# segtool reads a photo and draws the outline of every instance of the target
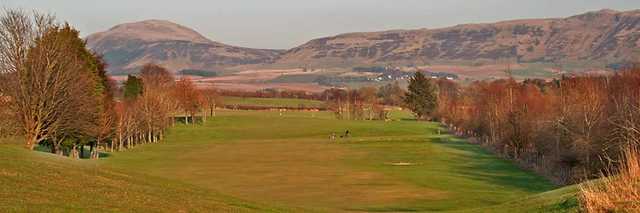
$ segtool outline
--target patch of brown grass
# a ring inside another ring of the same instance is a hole
[[[621,155],[624,162],[620,167],[607,173],[606,177],[603,177],[601,181],[587,183],[580,187],[581,193],[581,199],[584,210],[588,212],[640,212],[640,150],[634,148],[628,150]]]

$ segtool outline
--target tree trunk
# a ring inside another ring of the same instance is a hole
[[[56,154],[57,152],[57,146],[54,144],[51,145],[51,150],[50,150],[52,154]]]
[[[93,159],[94,147],[93,145],[90,145],[90,159]]]
[[[25,147],[26,148],[30,150],[34,150],[36,143],[37,145],[37,140],[35,134],[30,133],[32,134],[27,134],[26,138],[26,142]]]
[[[101,138],[99,137],[97,137],[96,140],[95,146],[93,159],[97,159],[99,154],[98,153],[98,148],[101,142]]]
[[[95,154],[94,159],[99,159],[99,153],[100,155],[99,150],[99,143],[96,143],[95,152],[94,150]]]
[[[77,149],[77,145],[75,143],[72,147],[72,151],[71,156],[73,159],[79,159],[79,157]]]
[[[122,133],[118,133],[118,151],[121,151],[123,147],[123,138]]]
[[[65,155],[64,154],[64,153],[61,147],[60,146],[60,141],[56,140],[54,140],[53,143],[53,150],[52,150],[54,154],[61,156]]]

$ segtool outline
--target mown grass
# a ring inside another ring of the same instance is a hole
[[[325,103],[321,101],[315,100],[302,99],[284,98],[256,98],[248,97],[250,98],[240,97],[224,97],[224,104],[227,105],[253,106],[264,107],[298,107],[302,106],[307,107],[324,107]]]
[[[253,212],[340,212],[344,211],[393,212],[405,211],[414,212],[446,211],[453,212],[563,212],[576,210],[575,187],[557,189],[541,177],[519,169],[508,161],[499,159],[477,146],[446,134],[436,123],[418,122],[410,119],[410,114],[402,111],[392,111],[393,122],[336,120],[330,112],[286,112],[281,116],[278,112],[258,111],[222,111],[203,125],[191,126],[180,125],[173,128],[162,143],[140,146],[130,150],[112,154],[98,161],[84,160],[73,160],[44,153],[26,151],[16,144],[0,144],[0,212],[46,211],[51,212]],[[342,135],[348,129],[352,137],[329,140],[331,133]]]
[[[101,161],[101,165],[162,177],[230,195],[241,199],[301,209],[328,212],[351,211],[469,211],[480,209],[485,212],[497,211],[503,207],[516,209],[520,211],[544,211],[547,206],[556,204],[529,197],[555,188],[541,177],[519,169],[509,162],[495,157],[478,146],[469,144],[460,139],[445,135],[437,135],[438,124],[418,122],[406,119],[407,114],[396,113],[404,118],[394,122],[374,121],[338,121],[329,112],[288,112],[281,116],[277,112],[225,111],[202,126],[179,126],[174,128],[163,143],[144,146],[130,151],[115,154]],[[330,133],[343,134],[348,129],[353,137],[329,141]],[[398,163],[410,163],[406,166],[397,166]],[[567,206],[567,211],[575,207]]]
[[[100,165],[96,161],[80,160],[75,160],[46,153],[27,151],[20,146],[12,143],[2,143],[0,147],[0,212],[256,212],[281,212],[285,210],[240,200],[205,189],[180,182],[129,171],[123,171]]]

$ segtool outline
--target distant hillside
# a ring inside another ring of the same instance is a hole
[[[115,26],[107,31],[91,35],[87,38],[89,46],[99,53],[104,54],[112,73],[126,73],[135,71],[142,65],[149,62],[159,63],[174,71],[186,70],[213,71],[240,65],[269,65],[284,68],[298,68],[303,66],[326,67],[340,66],[347,67],[360,66],[368,64],[416,64],[420,65],[444,63],[449,64],[469,64],[478,62],[501,63],[508,61],[512,63],[582,63],[587,61],[608,64],[615,64],[628,61],[638,61],[640,57],[640,10],[622,12],[610,10],[603,10],[559,19],[534,19],[509,21],[487,24],[470,24],[438,29],[401,30],[377,32],[351,33],[316,39],[288,51],[255,49],[231,46],[209,40],[192,29],[166,21],[152,20]]]
[[[288,51],[281,56],[277,63],[282,64],[290,64],[303,63],[317,66],[343,64],[397,63],[420,64],[442,61],[477,61],[482,60],[491,61],[506,60],[523,63],[534,62],[554,63],[593,60],[608,62],[630,60],[636,60],[640,54],[640,10],[624,12],[602,10],[562,19],[539,19],[508,21],[490,24],[469,24],[440,29],[401,30],[380,32],[352,33],[317,39]]]
[[[140,22],[124,24],[113,27],[107,31],[93,34],[87,37],[88,46],[98,53],[103,54],[110,66],[108,70],[114,73],[127,73],[134,72],[144,64],[151,62],[160,64],[176,72],[182,70],[208,70],[213,71],[221,68],[238,65],[269,63],[273,62],[282,51],[274,50],[255,49],[232,46],[209,40],[195,31],[186,27],[171,22],[158,20],[150,20]]]

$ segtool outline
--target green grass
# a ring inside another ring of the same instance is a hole
[[[283,75],[276,78],[268,81],[268,82],[277,83],[314,83],[320,76],[324,76],[325,75],[311,74],[298,74],[296,75]]]
[[[84,160],[75,160],[46,153],[38,152],[30,152],[15,144],[0,144],[0,212],[188,212],[264,212],[280,212],[284,210],[237,199],[185,183],[147,175],[130,171],[124,171],[101,165],[97,162]]]
[[[502,213],[525,212],[543,212],[547,213],[556,212],[580,212],[578,209],[579,204],[575,194],[578,192],[577,186],[574,185],[530,196],[504,203],[499,205],[476,209],[472,209],[466,212],[491,212]]]
[[[62,211],[95,210],[127,211],[140,209],[173,212],[187,209],[197,211],[215,207],[221,211],[242,210],[256,211],[306,212],[310,211],[331,212],[353,211],[384,212],[410,211],[415,212],[443,211],[456,212],[527,212],[576,211],[575,188],[557,189],[541,177],[519,169],[509,162],[495,157],[478,146],[469,144],[459,138],[437,134],[439,127],[436,123],[417,122],[409,119],[409,113],[393,112],[394,121],[339,121],[327,112],[286,112],[281,116],[276,112],[238,111],[223,111],[203,126],[176,126],[162,143],[140,146],[128,151],[116,153],[97,161],[78,161],[61,158],[42,153],[27,152],[13,145],[0,145],[0,193],[1,197],[13,196],[8,200],[0,200],[0,210],[19,211],[35,206],[39,209],[54,207]],[[329,141],[329,135],[334,132],[339,135],[348,129],[353,137]],[[53,181],[41,181],[51,176]],[[398,163],[410,163],[403,167]]]
[[[163,144],[146,146],[124,153],[117,153],[102,163],[115,167],[143,172],[150,175],[166,177],[216,191],[224,192],[238,198],[260,202],[329,212],[350,210],[363,211],[454,211],[494,206],[551,190],[553,186],[542,178],[519,169],[507,161],[498,159],[479,147],[449,136],[433,136],[438,126],[432,123],[423,123],[407,120],[390,122],[376,121],[340,121],[333,119],[330,113],[289,112],[281,116],[274,112],[231,112],[227,111],[204,126],[194,127],[181,126],[174,129]],[[339,134],[348,129],[353,134],[352,138],[329,142],[328,137],[333,131]],[[412,166],[392,166],[399,162],[409,162]]]
[[[301,106],[308,107],[324,107],[325,103],[323,101],[303,99],[283,98],[255,98],[233,97],[224,97],[224,104],[227,105],[253,106],[266,107],[297,107]]]

